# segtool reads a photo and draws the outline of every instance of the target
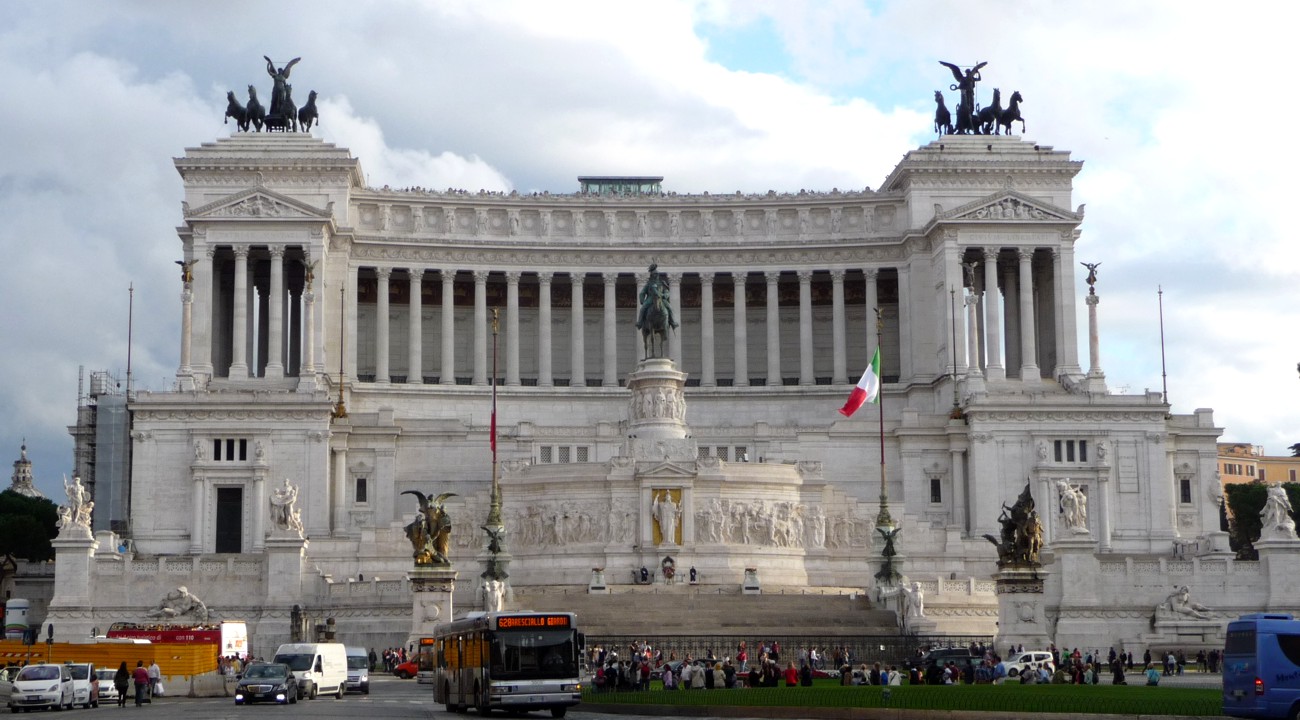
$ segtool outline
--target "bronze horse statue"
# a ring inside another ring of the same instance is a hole
[[[252,85],[248,85],[249,97],[249,101],[246,109],[247,113],[247,121],[252,123],[256,130],[260,132],[265,124],[266,114],[265,109],[258,100],[255,87]]]
[[[935,91],[936,110],[934,124],[935,132],[939,135],[952,134],[953,130],[950,111],[946,107],[945,102],[941,91]]]
[[[1024,101],[1019,91],[1014,91],[1010,98],[1008,107],[1002,112],[998,120],[998,126],[1006,128],[1006,134],[1011,136],[1011,129],[1012,123],[1018,120],[1022,125],[1021,134],[1025,134],[1025,122],[1021,114],[1018,104]]]
[[[976,116],[974,124],[975,132],[979,134],[1000,134],[1000,130],[997,126],[1002,113],[1000,90],[996,88],[993,91],[993,104],[981,109]]]
[[[661,297],[656,296],[649,300],[641,330],[643,341],[644,358],[662,357],[669,327],[669,317],[663,306],[666,301]],[[657,352],[655,342],[658,338],[658,348]]]
[[[319,125],[318,114],[316,104],[317,92],[313,89],[309,94],[307,103],[298,111],[298,115],[299,129],[303,132],[309,131],[313,124]]]
[[[229,119],[235,119],[238,131],[247,131],[249,126],[248,114],[246,108],[236,100],[233,91],[228,91],[227,97],[228,103],[223,124],[228,124]]]

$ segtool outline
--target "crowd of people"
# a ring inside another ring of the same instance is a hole
[[[648,690],[656,680],[664,690],[727,689],[747,687],[810,686],[815,678],[837,678],[841,685],[964,684],[1102,684],[1108,677],[1111,684],[1129,684],[1129,677],[1153,686],[1163,677],[1182,674],[1191,662],[1202,672],[1218,672],[1222,654],[1218,649],[1202,650],[1190,658],[1183,650],[1171,650],[1153,657],[1150,649],[1139,655],[1127,651],[1062,649],[1049,645],[1050,660],[1030,663],[1015,662],[1024,655],[1024,646],[1009,646],[1005,657],[985,643],[971,643],[963,652],[936,654],[932,660],[924,654],[929,648],[918,649],[918,658],[904,669],[882,662],[860,662],[847,647],[803,647],[783,654],[780,642],[758,642],[751,648],[743,641],[728,655],[709,649],[697,658],[687,654],[679,659],[676,654],[642,641],[617,650],[596,645],[588,649],[588,664],[595,669],[593,683],[597,692]]]

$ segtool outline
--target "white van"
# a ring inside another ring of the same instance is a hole
[[[369,694],[370,687],[368,674],[369,670],[369,659],[367,649],[360,647],[346,647],[347,661],[347,679],[346,690],[351,691],[358,691],[364,694]]]
[[[299,685],[298,698],[315,698],[319,694],[332,694],[338,699],[342,699],[346,690],[347,676],[347,662],[345,646],[340,643],[291,643],[281,645],[276,651],[273,662],[287,664],[297,677]]]

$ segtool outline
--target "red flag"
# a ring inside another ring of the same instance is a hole
[[[496,428],[496,415],[495,408],[491,416],[490,437],[490,444],[491,450],[495,456],[496,448],[497,433]]]

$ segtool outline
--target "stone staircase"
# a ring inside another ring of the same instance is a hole
[[[752,636],[813,636],[829,638],[871,635],[898,635],[895,612],[873,608],[865,595],[835,588],[790,589],[755,595],[742,595],[738,589],[682,585],[618,586],[609,594],[587,594],[584,588],[518,588],[508,608],[541,611],[568,611],[577,613],[579,626],[590,636]]]

